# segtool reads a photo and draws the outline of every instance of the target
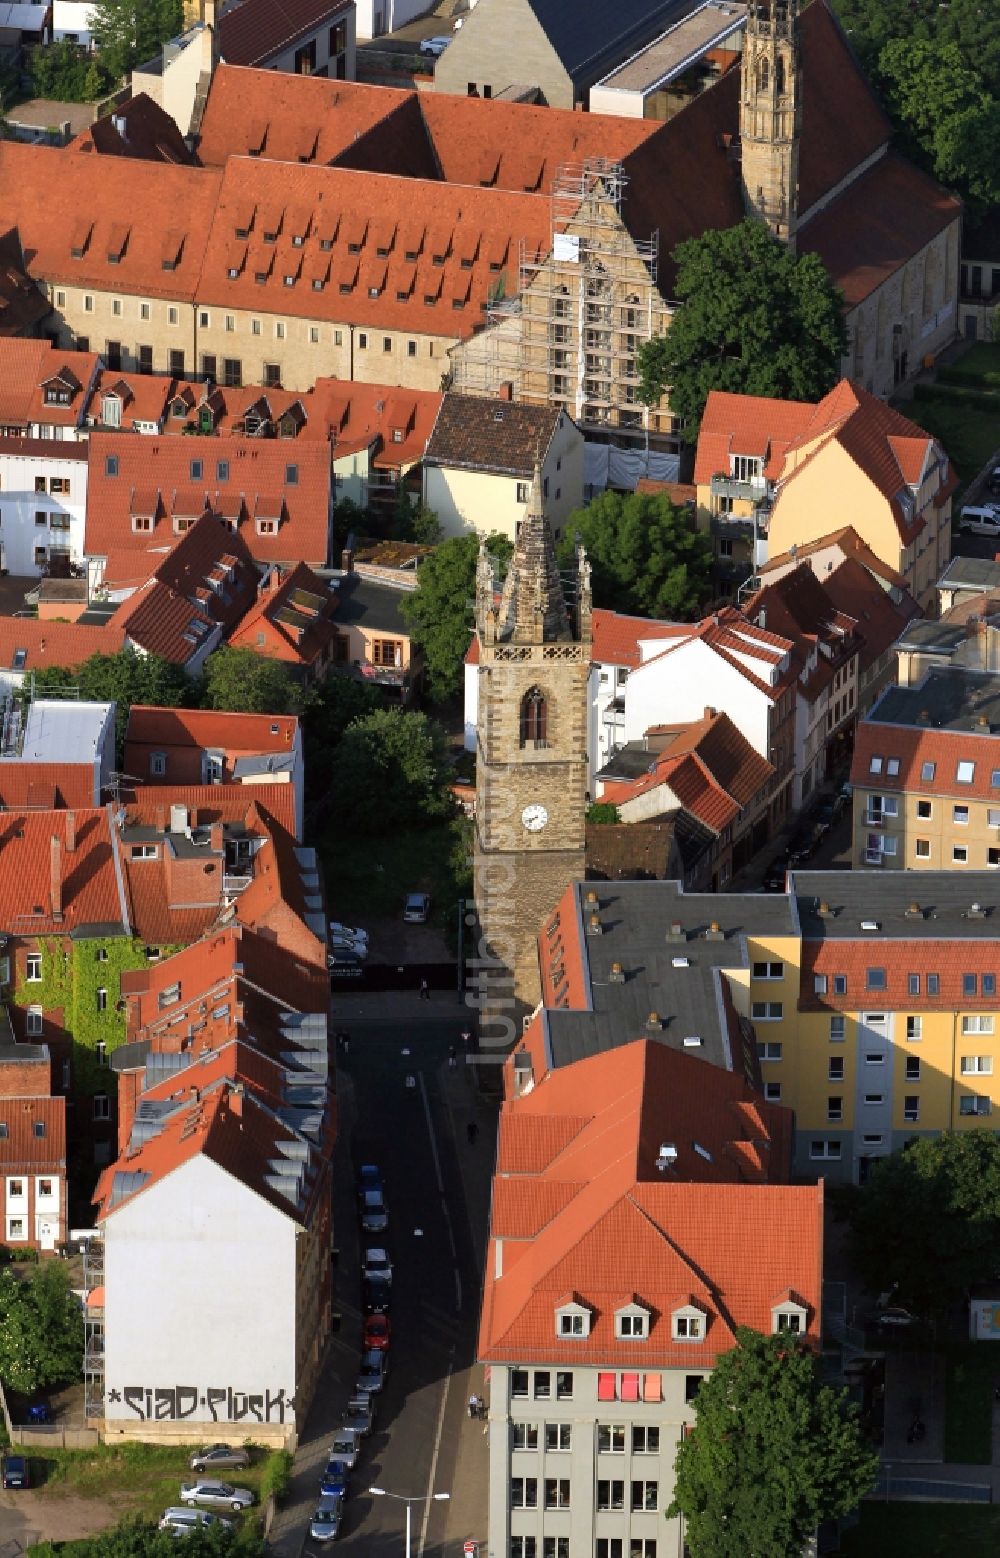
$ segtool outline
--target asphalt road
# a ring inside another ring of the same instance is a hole
[[[493,1160],[492,1111],[478,1100],[467,1074],[448,1066],[448,1051],[468,1022],[459,1007],[414,1002],[415,1020],[333,1022],[351,1030],[349,1056],[338,1055],[341,1124],[334,1203],[335,1237],[339,1252],[334,1284],[341,1325],[333,1340],[328,1374],[310,1413],[296,1465],[295,1521],[305,1546],[283,1538],[280,1551],[316,1555],[330,1548],[308,1540],[303,1492],[316,1488],[325,1450],[342,1413],[356,1370],[361,1330],[358,1227],[354,1199],[357,1169],[363,1161],[381,1165],[390,1220],[389,1234],[366,1241],[387,1244],[393,1264],[392,1329],[389,1376],[379,1396],[375,1424],[352,1478],[338,1550],[370,1558],[404,1552],[405,1504],[367,1493],[372,1485],[422,1500],[412,1506],[412,1552],[432,1557],[461,1552],[461,1531],[485,1530],[485,1488],[453,1487],[462,1435],[470,1430],[466,1409],[480,1295],[480,1263],[471,1228],[485,1229],[489,1176]],[[481,1122],[479,1140],[470,1147],[464,1123],[474,1113]],[[435,1490],[452,1493],[449,1503],[424,1503]],[[407,1071],[417,1077],[417,1088],[405,1088]]]

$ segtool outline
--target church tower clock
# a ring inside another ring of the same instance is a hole
[[[475,900],[480,936],[480,1004],[483,1010],[482,1043],[507,1046],[521,1033],[521,1017],[538,1003],[540,992],[536,939],[544,917],[553,909],[569,882],[584,875],[587,767],[586,746],[587,686],[592,642],[590,571],[581,546],[567,603],[543,504],[541,476],[536,464],[530,495],[498,603],[492,565],[484,543],[480,548],[476,594],[476,629],[479,648],[475,860]]]
[[[741,70],[740,129],[742,187],[746,213],[766,223],[772,233],[794,251],[797,225],[799,140],[801,133],[801,104],[799,58],[799,0],[749,0]]]

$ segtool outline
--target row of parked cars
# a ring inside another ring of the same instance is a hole
[[[250,1452],[244,1447],[235,1447],[225,1443],[215,1443],[201,1448],[192,1453],[189,1462],[190,1471],[201,1474],[181,1484],[179,1496],[181,1502],[166,1509],[159,1523],[160,1529],[172,1531],[182,1537],[203,1524],[231,1528],[233,1522],[213,1512],[222,1508],[238,1514],[256,1502],[252,1490],[218,1478],[214,1474],[225,1470],[232,1471],[245,1470],[251,1463]]]
[[[318,1503],[310,1518],[310,1537],[319,1544],[335,1540],[339,1534],[352,1474],[357,1466],[363,1440],[372,1432],[378,1399],[388,1377],[391,1333],[390,1305],[392,1282],[392,1263],[385,1246],[366,1243],[371,1235],[386,1235],[390,1222],[380,1167],[371,1163],[362,1165],[358,1176],[358,1207],[363,1246],[362,1283],[365,1316],[363,1324],[361,1355],[353,1389],[345,1410],[342,1425],[334,1435],[320,1482]]]
[[[986,484],[986,492],[977,503],[964,505],[959,514],[959,530],[993,537],[1000,536],[1000,466],[996,466],[991,472]]]
[[[786,849],[771,864],[762,884],[767,891],[784,892],[786,871],[807,862],[815,853],[831,829],[849,807],[851,798],[849,786],[843,785],[833,800],[822,803],[802,818],[789,839]]]

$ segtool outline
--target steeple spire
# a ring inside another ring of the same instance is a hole
[[[504,584],[499,616],[499,637],[510,641],[531,644],[572,639],[572,632],[556,558],[552,534],[544,509],[543,486],[539,460],[536,456],[532,482],[524,517],[520,524],[511,561]]]

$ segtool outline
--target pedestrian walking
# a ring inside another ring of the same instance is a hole
[[[429,1000],[430,998],[429,986],[426,978],[422,978],[420,984],[419,995],[421,1000]]]
[[[345,1031],[342,1035],[342,1046],[345,1057],[349,1054],[350,1038],[349,1033]]]
[[[453,1046],[449,1047],[448,1061],[449,1069],[455,1069],[457,1065],[457,1055],[455,1047]]]
[[[479,1399],[477,1395],[474,1393],[470,1395],[468,1402],[468,1416],[470,1420],[474,1420],[478,1414]]]
[[[467,1048],[471,1045],[472,1034],[470,1030],[467,1029],[462,1031],[461,1037],[463,1045]]]

